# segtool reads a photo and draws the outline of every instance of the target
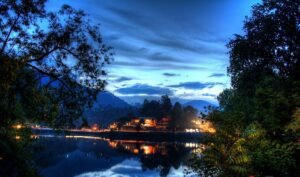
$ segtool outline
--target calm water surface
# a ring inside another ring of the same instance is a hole
[[[190,154],[196,151],[201,151],[202,146],[198,143],[186,142],[156,142],[132,140],[113,140],[89,136],[56,136],[44,135],[37,137],[36,146],[35,160],[38,166],[39,171],[42,176],[49,177],[103,177],[107,176],[114,177],[132,177],[159,176],[167,176],[172,177],[183,176],[186,163]]]

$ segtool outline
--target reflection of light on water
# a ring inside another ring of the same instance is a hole
[[[193,152],[191,153],[198,154],[202,154],[205,149],[205,145],[201,144],[199,146],[191,151]]]
[[[141,148],[143,150],[144,154],[149,155],[150,154],[154,154],[155,152],[155,147],[154,146],[146,145],[142,145]]]
[[[63,137],[68,138],[69,138],[73,139],[71,138],[78,139],[76,138],[81,139],[90,139],[99,140],[103,140],[108,141],[109,139],[98,137],[93,136],[89,136],[75,135],[67,135]]]
[[[138,154],[139,153],[139,149],[135,148],[133,151],[134,154]]]
[[[195,148],[199,147],[199,144],[197,143],[185,143],[185,147],[190,148]]]
[[[184,131],[189,132],[200,132],[199,129],[187,129]]]
[[[62,162],[57,162],[64,165],[58,165],[58,168],[52,171],[50,176],[55,176],[55,174],[60,174],[65,170],[69,172],[75,169],[77,177],[103,177],[107,176],[112,177],[128,177],[137,176],[142,177],[155,176],[153,177],[159,176],[160,171],[171,168],[167,177],[175,177],[184,175],[184,166],[180,166],[185,162],[181,159],[192,152],[199,152],[200,144],[191,142],[186,143],[184,142],[157,142],[126,140],[119,140],[115,141],[98,137],[88,136],[62,136],[63,140],[61,145],[67,144],[71,140],[64,140],[64,138],[70,138],[79,139],[75,142],[80,144],[75,151],[69,151],[58,155],[63,158]],[[177,160],[183,163],[180,164],[179,168],[175,169],[168,163],[166,166],[160,162],[171,157],[172,163],[173,155],[177,156],[178,153],[178,157],[173,157]],[[84,158],[87,165],[78,164],[78,161],[83,159]],[[150,170],[147,164],[148,162],[155,165]],[[93,147],[93,142],[97,142],[101,146]],[[107,157],[111,158],[113,162],[112,163],[108,163]],[[65,163],[71,166],[69,169],[65,169]],[[82,140],[81,142],[80,138],[87,139],[91,139],[90,141]],[[119,149],[112,151],[112,148],[107,147],[114,147]],[[45,137],[58,137],[54,135],[49,135]],[[102,143],[103,139],[108,141],[106,143]],[[147,161],[140,161],[142,157]],[[152,159],[157,159],[153,164]],[[127,159],[121,162],[120,161],[121,159]],[[56,143],[56,141],[51,141],[52,143]],[[166,156],[162,156],[162,154],[166,154]],[[93,165],[97,163],[97,167]],[[43,138],[39,139],[43,141]],[[94,139],[100,139],[95,141]],[[85,146],[82,146],[83,142]],[[73,141],[71,141],[72,145]]]
[[[117,148],[122,147],[126,150],[134,154],[138,154],[141,153],[145,155],[149,155],[157,153],[163,155],[167,155],[168,153],[166,146],[166,145],[170,143],[165,142],[161,142],[158,144],[152,142],[139,140],[111,140],[107,138],[97,137],[93,136],[73,135],[60,136],[50,135],[32,135],[31,137],[35,139],[41,137],[61,137],[73,139],[83,139],[100,140],[108,142],[108,145],[112,148]],[[202,145],[198,143],[191,142],[187,142],[189,143],[179,143],[182,144],[185,148],[189,148],[195,153],[201,153],[203,150],[203,145]],[[97,143],[95,142],[92,144],[94,145]]]

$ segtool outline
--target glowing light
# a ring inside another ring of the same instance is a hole
[[[138,154],[139,153],[139,149],[135,148],[133,151],[134,154]]]
[[[63,137],[67,138],[71,138],[78,139],[76,138],[81,139],[87,139],[102,140],[106,140],[108,139],[104,138],[92,136],[77,135],[67,135]],[[44,136],[43,134],[42,136]]]
[[[92,127],[93,132],[94,131],[98,131],[99,129],[97,124],[94,124]]]
[[[140,123],[140,119],[137,118],[132,120],[134,121],[132,122],[136,123]]]
[[[16,141],[17,140],[21,139],[21,137],[19,136],[15,136]]]
[[[118,144],[118,143],[113,141],[109,141],[109,146],[113,147],[111,148],[116,148]]]
[[[13,128],[17,129],[21,129],[23,126],[20,124],[15,124],[17,125],[13,125]]]
[[[143,149],[144,154],[148,155],[149,154],[154,154],[156,150],[155,147],[148,145],[144,145],[142,146],[141,147],[142,151]]]
[[[198,148],[199,146],[199,144],[195,143],[185,143],[185,147],[190,148]]]
[[[192,121],[197,128],[199,132],[210,133],[215,133],[216,131],[213,125],[210,121],[204,120],[202,120],[196,119]],[[186,132],[195,132],[190,129],[187,131],[186,129]]]
[[[112,129],[117,129],[117,125],[118,124],[114,123],[110,125],[109,128]]]
[[[31,135],[31,137],[30,135],[31,139],[38,139],[38,135]]]
[[[144,122],[143,126],[148,127],[155,127],[156,125],[156,121],[151,119],[145,119],[145,124]]]

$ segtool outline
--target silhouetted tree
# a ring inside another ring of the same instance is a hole
[[[0,113],[6,118],[0,120],[2,125],[8,122],[7,120],[17,117],[12,108],[18,107],[25,117],[22,118],[45,118],[48,113],[39,112],[39,115],[32,115],[34,109],[46,111],[41,104],[37,103],[42,99],[38,96],[52,95],[48,101],[56,105],[57,113],[52,123],[56,125],[68,124],[72,126],[72,120],[81,116],[85,105],[90,107],[98,92],[104,88],[105,82],[99,77],[106,74],[102,67],[104,65],[110,61],[112,54],[109,47],[105,45],[99,32],[99,27],[91,25],[84,12],[76,10],[65,4],[59,12],[46,12],[44,7],[45,5],[45,0],[35,0],[31,1],[19,0],[16,1],[4,0],[0,2],[0,66],[1,78],[0,90],[1,98]],[[25,95],[32,96],[31,100],[36,100],[36,103],[31,102],[31,109],[26,108],[27,102],[30,101]],[[21,93],[27,91],[26,95]],[[26,89],[31,87],[35,89]]]
[[[86,118],[82,118],[82,123],[79,128],[90,128],[90,124],[89,126],[88,122]]]
[[[81,117],[86,106],[91,106],[99,91],[103,90],[106,82],[99,77],[107,74],[102,67],[109,62],[112,57],[111,48],[105,45],[99,32],[99,26],[92,25],[83,11],[76,10],[65,4],[58,12],[47,12],[45,9],[45,0],[0,0],[0,7],[0,116],[0,154],[6,157],[0,163],[12,162],[11,168],[5,167],[5,173],[3,174],[2,165],[0,165],[0,176],[35,176],[34,172],[27,168],[30,164],[30,160],[24,158],[26,149],[28,134],[24,134],[25,130],[11,130],[12,123],[21,122],[38,122],[42,121],[55,126],[73,126],[73,120]],[[23,136],[22,143],[15,144],[15,140],[11,137],[15,137],[16,133]]]
[[[297,144],[299,133],[294,128],[299,126],[295,125],[297,121],[298,108],[300,107],[300,83],[299,79],[300,71],[300,63],[299,59],[300,45],[300,13],[299,9],[300,5],[300,1],[296,0],[263,0],[262,4],[258,4],[253,7],[252,16],[245,20],[244,29],[244,35],[237,35],[229,42],[228,46],[230,50],[230,65],[228,68],[228,72],[231,78],[232,88],[224,90],[219,96],[220,109],[211,112],[207,117],[216,125],[217,132],[213,137],[213,143],[208,146],[204,152],[204,158],[216,167],[215,172],[219,173],[218,176],[244,176],[248,175],[261,176],[271,175],[284,176],[296,176],[300,173],[296,166],[299,166],[299,150],[295,148]]]
[[[168,95],[163,95],[161,98],[161,102],[162,116],[165,117],[169,117],[171,113],[172,108],[172,104],[170,98],[169,99]]]
[[[188,127],[190,127],[191,123],[193,119],[198,118],[197,116],[198,114],[198,110],[194,108],[191,106],[187,106],[183,108],[183,117],[184,121],[183,124],[184,122],[183,126]]]
[[[141,111],[142,116],[148,116],[153,117],[158,119],[162,117],[162,111],[160,102],[155,100],[147,101],[149,100],[145,99],[142,106]]]
[[[299,78],[300,72],[300,62],[299,57],[300,53],[299,16],[300,18],[299,5],[299,1],[295,0],[264,0],[262,5],[255,5],[251,17],[246,19],[244,26],[245,35],[236,35],[234,39],[229,42],[228,46],[230,49],[230,65],[228,68],[228,72],[231,77],[232,85],[234,92],[235,99],[230,99],[239,104],[234,104],[237,109],[242,109],[245,114],[247,121],[257,120],[271,133],[276,132],[291,120],[291,115],[300,104],[299,100],[300,94],[299,88],[300,84]],[[221,105],[227,107],[227,105]]]
[[[184,122],[183,116],[183,112],[182,107],[180,103],[176,102],[174,105],[171,115],[171,125],[170,125],[173,130],[179,130],[177,129],[181,128],[182,124],[180,124]]]

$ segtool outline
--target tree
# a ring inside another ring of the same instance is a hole
[[[79,128],[91,128],[90,124],[89,126],[88,120],[84,117],[83,119],[82,117],[82,122]]]
[[[300,73],[299,48],[300,50],[299,20],[300,14],[299,9],[300,3],[296,0],[264,0],[262,4],[254,6],[251,17],[246,19],[244,26],[245,35],[236,35],[234,39],[229,42],[228,46],[230,50],[230,65],[228,68],[228,72],[231,78],[233,88],[237,97],[235,100],[239,102],[239,106],[243,111],[249,121],[254,120],[270,119],[270,115],[273,120],[271,120],[273,125],[270,126],[270,121],[263,122],[263,126],[270,132],[278,131],[278,127],[282,127],[290,121],[292,113],[299,106],[300,86],[298,77]],[[277,107],[271,104],[275,99]],[[256,113],[250,112],[256,109]],[[269,94],[262,95],[264,92]],[[274,107],[269,108],[270,104]],[[273,112],[269,112],[271,108]],[[260,109],[257,109],[257,104]]]
[[[172,104],[170,98],[169,99],[168,95],[164,95],[162,96],[161,97],[161,105],[162,113],[163,117],[169,117],[172,109]]]
[[[1,82],[0,91],[2,100],[0,114],[6,119],[1,119],[1,124],[8,123],[14,116],[11,109],[16,108],[22,108],[22,113],[27,119],[32,118],[43,117],[48,112],[40,112],[34,116],[30,114],[34,109],[39,110],[45,110],[42,105],[38,103],[41,99],[40,97],[48,95],[48,102],[54,104],[57,113],[53,122],[49,122],[55,125],[72,125],[72,120],[81,116],[85,106],[90,106],[98,92],[104,88],[106,82],[99,77],[106,74],[102,67],[111,60],[112,55],[111,48],[105,45],[99,32],[99,26],[93,26],[87,18],[83,11],[76,10],[65,4],[59,12],[46,12],[45,7],[45,0],[35,0],[31,1],[19,0],[15,1],[7,0],[0,1],[0,60]],[[28,101],[37,99],[35,103],[30,103],[30,110],[28,107]],[[34,96],[30,100],[25,96]],[[27,91],[25,95],[21,93]]]
[[[181,126],[182,124],[180,123],[183,123],[183,112],[182,107],[180,103],[176,102],[173,107],[171,115],[171,121],[170,125],[173,130],[177,130],[183,126]]]
[[[142,106],[141,110],[141,114],[144,116],[148,116],[153,117],[157,119],[160,119],[162,116],[162,111],[160,102],[155,100],[147,101],[149,100],[145,99]]]
[[[11,129],[14,123],[21,123],[46,122],[50,125],[55,126],[65,126],[72,127],[74,119],[81,117],[85,107],[91,106],[96,97],[97,93],[103,89],[106,83],[99,77],[107,74],[102,67],[109,63],[112,58],[111,48],[103,43],[102,38],[99,32],[99,25],[94,25],[86,18],[86,14],[82,11],[74,9],[67,5],[64,5],[59,12],[46,12],[45,7],[45,0],[0,0],[0,99],[0,155],[6,157],[0,161],[7,166],[0,168],[0,176],[35,176],[34,170],[30,170],[31,162],[26,155],[28,151],[28,144],[30,137],[27,129],[15,130]],[[22,143],[18,143],[11,137],[16,137],[16,135],[22,135]]]
[[[244,35],[237,35],[229,42],[228,47],[230,50],[230,65],[228,68],[228,73],[231,78],[231,82],[232,88],[224,90],[219,96],[220,109],[214,110],[206,117],[214,123],[217,131],[212,137],[213,143],[208,145],[207,149],[203,154],[210,167],[222,176],[243,176],[247,175],[262,176],[272,175],[283,176],[296,176],[300,173],[296,166],[299,166],[299,150],[295,149],[299,138],[296,130],[299,129],[298,112],[300,104],[300,83],[299,79],[300,71],[299,51],[300,23],[300,2],[296,0],[263,0],[262,4],[258,4],[253,7],[252,16],[246,19],[244,25]]]
[[[195,118],[197,118],[198,110],[191,106],[187,106],[183,108],[183,112],[184,118],[186,121],[190,121]]]

